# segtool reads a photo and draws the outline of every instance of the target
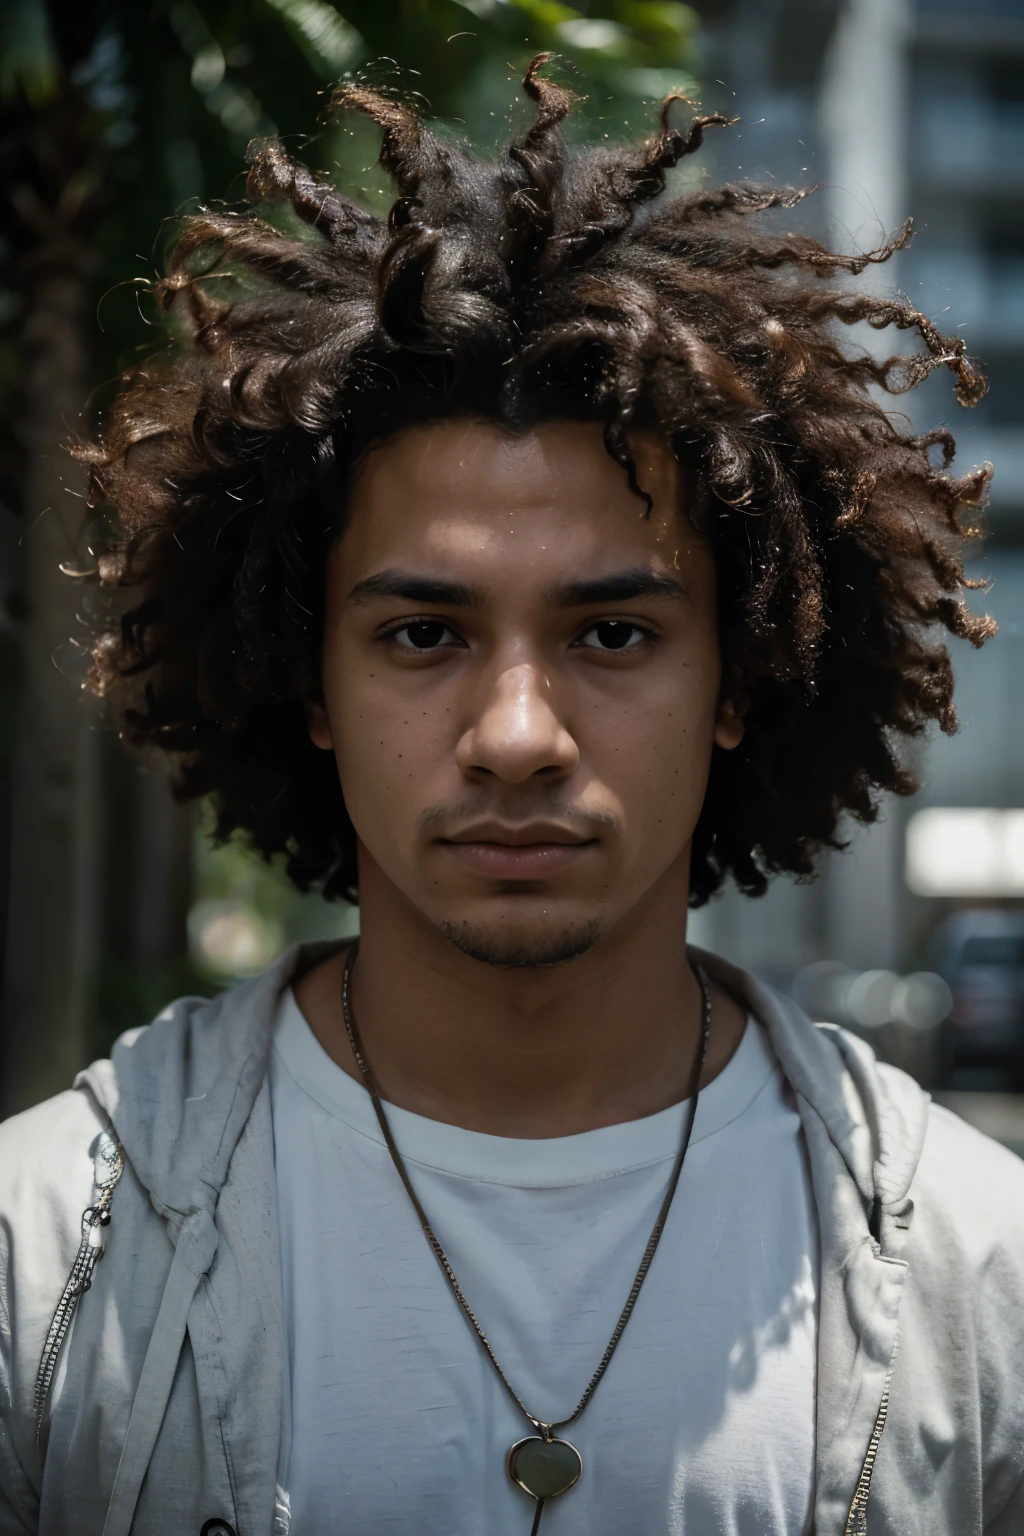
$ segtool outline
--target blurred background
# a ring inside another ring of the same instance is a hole
[[[893,804],[808,886],[782,881],[757,903],[729,892],[692,918],[692,936],[796,994],[814,1016],[852,1026],[967,1116],[1024,1153],[1024,45],[1024,0],[521,0],[5,0],[0,22],[0,593],[0,1104],[5,1113],[66,1087],[76,1069],[180,992],[211,992],[258,969],[293,938],[351,931],[354,912],[292,893],[281,876],[236,845],[212,849],[201,812],[173,805],[159,764],[133,761],[81,686],[91,589],[61,575],[100,535],[82,501],[83,477],[60,445],[95,419],[123,367],[154,344],[144,286],[159,266],[171,215],[205,200],[238,200],[247,142],[277,132],[371,206],[387,207],[374,129],[359,121],[317,127],[322,92],[343,73],[363,69],[422,93],[426,108],[487,148],[525,120],[517,79],[533,51],[555,48],[586,95],[586,130],[615,137],[649,132],[656,98],[681,85],[709,106],[742,114],[680,178],[754,176],[821,187],[800,211],[809,228],[847,249],[870,247],[912,212],[919,230],[912,250],[867,277],[880,288],[897,287],[945,328],[962,332],[990,375],[991,394],[973,414],[959,411],[945,377],[935,377],[905,406],[922,426],[950,422],[962,470],[990,458],[997,469],[987,530],[972,572],[992,582],[976,599],[999,619],[1000,633],[980,654],[956,654],[962,734],[919,748],[920,796]]]

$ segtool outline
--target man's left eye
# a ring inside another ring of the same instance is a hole
[[[585,647],[606,652],[620,652],[636,650],[650,638],[648,632],[635,623],[621,620],[604,620],[592,626],[580,636],[576,643]]]

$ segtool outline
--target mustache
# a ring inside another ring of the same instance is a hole
[[[557,796],[545,795],[517,805],[514,811],[485,793],[467,797],[455,802],[431,806],[422,811],[416,821],[416,831],[434,838],[444,838],[477,821],[494,819],[511,826],[542,819],[555,821],[586,839],[617,830],[619,819],[611,813],[559,803]]]

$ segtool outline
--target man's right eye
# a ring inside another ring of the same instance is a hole
[[[461,643],[453,631],[439,620],[421,620],[406,625],[392,633],[391,638],[398,643],[399,647],[408,651],[428,651],[442,647]]]

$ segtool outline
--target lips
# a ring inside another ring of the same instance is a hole
[[[490,823],[467,828],[454,837],[440,840],[440,845],[467,867],[482,875],[501,880],[532,880],[545,879],[560,871],[596,846],[596,839],[583,838],[577,833],[553,823],[532,823],[513,827]]]

